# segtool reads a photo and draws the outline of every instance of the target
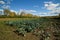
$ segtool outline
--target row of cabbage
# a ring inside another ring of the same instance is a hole
[[[24,20],[12,21],[6,21],[5,24],[12,27],[16,27],[16,29],[17,30],[13,31],[19,35],[27,36],[25,35],[30,32],[34,34],[35,35],[39,36],[40,34],[41,38],[43,35],[44,38],[42,39],[46,39],[49,40],[49,38],[51,35],[51,31],[44,30],[46,29],[46,28],[50,30],[51,28],[53,33],[54,32],[58,29],[59,29],[58,26],[60,25],[56,25],[60,23],[55,23],[51,20],[47,18],[39,18],[41,19],[36,19],[28,20]],[[54,30],[53,31],[53,29],[54,29]],[[37,32],[37,30],[38,30],[38,31]],[[41,35],[42,35],[42,36],[41,37]]]
[[[13,27],[13,26],[16,27],[16,32],[18,32],[18,34],[23,34],[24,35],[28,32],[33,32],[35,29],[43,27],[45,25],[42,25],[44,21],[45,22],[48,20],[46,19],[33,19],[31,20],[24,20],[12,21],[6,21],[5,24]]]

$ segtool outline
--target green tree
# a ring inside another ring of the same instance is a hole
[[[9,16],[10,12],[10,10],[8,9],[4,9],[4,14],[5,16]]]
[[[23,11],[20,13],[20,16],[25,16],[26,13]]]
[[[17,15],[16,14],[15,12],[10,12],[9,16],[13,17]]]

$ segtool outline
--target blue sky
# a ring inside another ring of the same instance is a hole
[[[43,2],[41,0],[16,0],[14,2],[11,3],[11,9],[15,10],[26,9],[26,10],[37,10],[37,11],[41,11],[42,10]],[[12,6],[14,6],[12,7]],[[13,7],[15,7],[13,8]]]
[[[6,6],[10,8],[10,10],[13,10],[18,12],[18,11],[24,10],[36,15],[47,16],[47,15],[55,15],[54,13],[60,13],[59,11],[60,11],[60,0],[10,0],[10,1],[7,1],[7,0],[2,0],[3,2],[6,2],[6,1],[11,4],[7,4],[5,3],[5,4],[1,4],[2,2],[0,1],[0,4],[4,9]],[[57,11],[55,12],[55,10]],[[2,5],[4,5],[2,6]],[[7,5],[5,6],[5,5]],[[3,6],[4,6],[4,7]],[[0,9],[1,9],[1,8]],[[54,9],[54,10],[53,9]]]

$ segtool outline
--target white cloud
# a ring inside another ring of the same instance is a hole
[[[17,12],[14,10],[9,10],[12,12]]]
[[[19,14],[23,11],[26,13],[32,13],[33,14],[37,12],[36,10],[32,10],[20,9],[21,10],[17,13]]]
[[[9,4],[14,0],[1,0],[0,3],[1,4]]]
[[[60,13],[60,7],[59,7],[54,10],[52,10],[58,13]]]
[[[17,11],[13,10],[9,10],[12,12],[15,12],[17,15]]]
[[[0,1],[0,4],[5,4],[5,2],[4,1]]]
[[[51,12],[45,13],[46,12],[42,12],[37,15],[42,16],[58,16],[58,14],[50,13]]]
[[[49,10],[48,15],[52,16],[53,15],[58,15],[60,12],[60,3],[54,3],[50,1],[51,2],[44,2],[44,8],[47,10]]]
[[[9,4],[14,0],[7,0],[7,4]]]
[[[38,12],[35,10],[24,10],[27,12]]]
[[[45,7],[49,6],[47,5],[49,4],[45,4]]]
[[[58,3],[56,4],[52,2],[43,2],[45,3],[44,7],[45,6],[47,10],[52,10],[59,6],[60,4]]]
[[[28,13],[38,12],[36,10],[32,10],[20,9],[20,13],[22,11],[24,11]]]
[[[14,0],[0,0],[0,4],[4,4],[2,5],[0,5],[1,8],[6,9],[10,8],[9,4],[10,6],[10,3]]]
[[[2,7],[3,9],[7,9],[11,7],[8,5],[3,5]]]

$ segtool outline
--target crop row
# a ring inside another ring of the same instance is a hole
[[[17,28],[16,29],[14,32],[15,32],[19,35],[27,36],[26,35],[26,33],[31,32],[35,35],[37,36],[41,35],[40,36],[45,38],[42,38],[48,40],[50,39],[48,38],[54,35],[52,35],[55,31],[56,33],[56,29],[58,33],[59,27],[57,26],[60,26],[60,24],[52,21],[50,19],[42,18],[40,19],[36,19],[28,20],[24,20],[12,21],[6,21],[5,24],[13,27],[13,26]],[[59,30],[59,32],[60,32],[60,31]],[[52,33],[52,34],[51,35],[51,33]],[[58,34],[58,36],[59,36],[59,35]],[[48,39],[46,39],[46,38],[47,38]]]

